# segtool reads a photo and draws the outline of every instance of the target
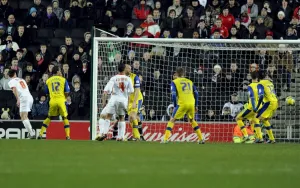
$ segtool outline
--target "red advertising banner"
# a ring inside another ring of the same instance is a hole
[[[233,132],[234,126],[237,125],[233,123],[219,122],[221,123],[216,122],[214,123],[200,123],[201,128],[203,136],[206,141],[213,142],[232,142]],[[193,142],[197,141],[197,137],[189,123],[177,123],[174,127],[170,141],[177,142]],[[166,127],[166,122],[143,122],[144,138],[148,141],[161,141],[163,137]],[[86,122],[71,122],[71,139],[76,140],[90,140],[90,135],[89,130],[90,122],[84,121]],[[65,134],[62,122],[52,122],[47,131],[47,139],[65,139]],[[129,125],[127,123],[126,133],[126,137],[130,137],[132,131]],[[112,124],[109,132],[109,138],[113,137],[112,136]]]

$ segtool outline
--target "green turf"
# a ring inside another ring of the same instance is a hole
[[[56,188],[61,187],[65,188],[128,187],[154,188],[159,187],[179,187],[196,186],[200,188],[222,188],[245,187],[257,188],[261,187],[268,188],[294,188],[299,187],[300,177],[300,144],[252,145],[214,144],[199,145],[192,143],[172,143],[164,145],[158,143],[140,142],[126,142],[122,143],[110,141],[103,142],[79,141],[52,141],[20,140],[0,140],[0,187],[5,188],[28,188]]]

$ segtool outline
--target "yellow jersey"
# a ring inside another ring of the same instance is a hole
[[[134,73],[130,73],[130,75],[129,76],[131,80],[135,90],[135,88],[139,88],[140,89],[141,85],[139,77],[135,74]],[[129,96],[129,103],[133,103],[134,98],[135,94],[133,93],[132,92]],[[137,102],[138,101],[143,100],[143,96],[140,90],[139,94]]]
[[[189,104],[198,105],[198,92],[192,81],[186,78],[183,78],[179,77],[172,81],[171,85],[172,99],[175,106],[180,105],[187,105]]]
[[[263,102],[265,103],[268,102],[278,102],[278,101],[274,87],[273,83],[269,80],[261,80],[259,83],[263,86],[264,92]]]
[[[252,83],[248,85],[248,93],[249,97],[247,109],[252,110],[259,107],[256,106],[258,105],[259,97],[259,96],[263,94],[262,91],[263,93],[263,86],[257,82],[252,82]]]
[[[51,76],[46,82],[46,89],[45,87],[46,93],[50,95],[50,100],[60,100],[60,101],[64,100],[64,101],[66,100],[65,93],[71,92],[67,81],[64,77],[58,76]]]

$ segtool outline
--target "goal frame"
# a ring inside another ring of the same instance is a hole
[[[99,42],[120,42],[151,43],[176,43],[203,44],[207,44],[205,43],[212,44],[263,44],[268,45],[272,44],[275,45],[284,44],[288,45],[291,44],[295,45],[299,45],[300,49],[300,40],[263,40],[245,39],[247,40],[239,39],[230,40],[228,39],[182,39],[166,38],[168,39],[162,38],[131,38],[109,37],[93,37],[92,54],[92,84],[91,111],[90,134],[91,140],[95,140],[96,134],[96,130],[98,119],[98,109],[100,108],[97,103],[97,96],[98,82],[97,78],[98,74],[98,59],[99,61],[98,53],[99,45],[98,47]]]

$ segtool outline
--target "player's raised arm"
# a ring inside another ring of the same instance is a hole
[[[256,112],[263,101],[264,95],[264,88],[262,84],[258,84],[257,86],[259,99],[258,102],[257,106],[256,106],[255,110]]]
[[[102,99],[102,103],[103,107],[106,105],[107,97],[108,94],[112,92],[113,86],[114,83],[112,79],[114,78],[111,78],[110,80],[106,85],[103,92]]]
[[[248,89],[249,96],[251,103],[252,107],[255,109],[256,109],[256,105],[255,100],[254,92],[252,88],[253,87],[248,86],[247,91]]]
[[[140,88],[140,80],[138,76],[135,76],[134,81],[134,94],[133,105],[136,105],[137,104],[138,96],[139,98]]]
[[[171,90],[172,100],[175,108],[177,105],[177,91],[176,86],[173,81],[172,83],[171,81]]]

